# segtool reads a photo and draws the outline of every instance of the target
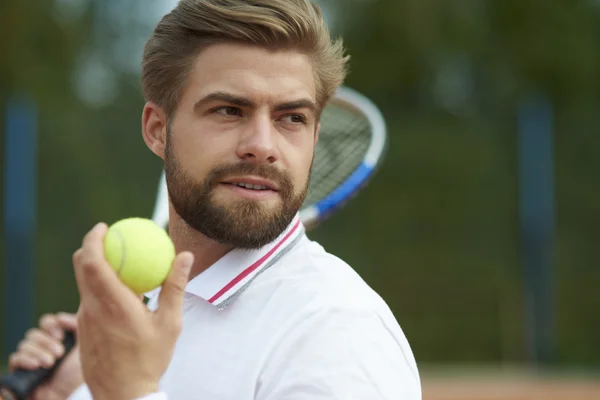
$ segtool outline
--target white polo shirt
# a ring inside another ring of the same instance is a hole
[[[187,284],[183,308],[183,327],[170,364],[160,383],[161,392],[144,397],[144,400],[367,400],[421,400],[420,378],[412,351],[400,327],[386,303],[343,261],[328,253],[318,244],[308,239],[297,215],[288,228],[273,242],[256,251],[233,250]],[[91,400],[91,395],[84,384],[70,396],[68,400]],[[154,292],[148,305],[152,309],[156,307],[159,292]]]

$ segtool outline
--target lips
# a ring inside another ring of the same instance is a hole
[[[278,191],[277,186],[272,182],[268,180],[258,178],[248,177],[241,177],[239,178],[231,178],[223,181],[220,183],[228,184],[252,190],[265,190]]]
[[[262,185],[258,185],[246,183],[241,182],[243,183],[229,183],[232,185],[237,186],[248,189],[257,190],[272,190],[267,187],[267,186]]]

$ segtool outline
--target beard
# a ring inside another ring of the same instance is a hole
[[[165,172],[169,196],[174,210],[187,225],[218,243],[248,250],[260,248],[276,239],[289,225],[305,200],[308,189],[308,180],[297,194],[290,175],[269,164],[257,164],[245,162],[218,165],[214,167],[202,181],[198,181],[184,171],[174,154],[168,133],[165,154]],[[239,198],[226,205],[217,203],[213,195],[215,189],[228,177],[250,175],[267,179],[275,183],[279,189],[277,193],[281,198],[280,205],[273,207],[256,200]]]

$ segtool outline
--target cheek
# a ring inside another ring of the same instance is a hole
[[[313,157],[314,147],[314,143],[310,143],[300,149],[296,148],[293,151],[289,152],[290,156],[288,160],[289,162],[288,168],[294,180],[296,186],[299,187],[305,184],[310,174],[310,169]]]
[[[189,170],[201,171],[205,172],[231,158],[231,153],[232,145],[228,143],[229,135],[219,135],[215,128],[201,121],[189,122],[185,128],[182,122],[179,128],[174,135],[173,142],[176,149],[176,155],[181,164]]]

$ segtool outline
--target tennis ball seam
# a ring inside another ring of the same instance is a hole
[[[113,229],[113,232],[117,234],[115,235],[118,237],[121,249],[121,255],[118,269],[116,271],[118,276],[120,276],[124,265],[126,251],[125,240],[123,235],[121,231],[117,229]]]

